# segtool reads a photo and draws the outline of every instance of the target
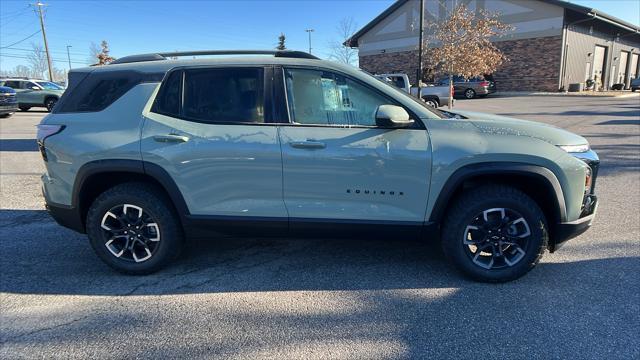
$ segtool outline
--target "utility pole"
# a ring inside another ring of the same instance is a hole
[[[66,46],[67,51],[68,59],[69,70],[71,70],[71,64],[70,57],[69,48],[73,47],[69,45]]]
[[[40,2],[39,2],[34,5],[38,7],[38,12],[40,20],[42,34],[43,34],[44,43],[47,59],[48,65],[49,81],[53,81],[52,63],[49,51],[48,44],[46,36],[45,27],[43,18],[42,7],[44,4]]]
[[[311,43],[311,33],[315,30],[310,28],[305,30],[308,34],[309,50],[309,54],[311,54],[311,48],[312,50]]]
[[[420,7],[419,24],[419,32],[418,61],[418,65],[416,81],[418,88],[418,98],[422,100],[422,93],[421,82],[423,70],[423,43],[424,21],[424,0],[420,0],[420,4],[419,9]]]

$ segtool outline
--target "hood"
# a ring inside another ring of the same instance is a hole
[[[554,145],[579,145],[588,144],[587,140],[581,136],[575,134],[560,128],[547,124],[496,115],[475,112],[461,111],[455,111],[455,112],[468,118],[468,121],[474,125],[482,132],[487,133],[530,137],[539,139],[550,143]]]

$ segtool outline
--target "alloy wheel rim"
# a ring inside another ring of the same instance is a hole
[[[465,94],[467,98],[469,98],[470,99],[474,97],[474,93],[473,90],[467,90]]]
[[[138,263],[148,260],[154,255],[158,247],[160,240],[160,230],[158,225],[150,214],[138,206],[130,204],[122,204],[113,207],[108,211],[104,215],[101,222],[104,238],[104,245],[113,256],[121,260]]]
[[[518,264],[526,255],[525,249],[532,234],[529,225],[522,215],[513,209],[505,208],[491,208],[478,213],[465,228],[463,239],[465,251],[475,265],[488,270],[507,268]]]

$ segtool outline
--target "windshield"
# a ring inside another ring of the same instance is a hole
[[[44,89],[49,90],[64,90],[64,88],[52,82],[51,82],[40,81],[36,83],[44,88]]]

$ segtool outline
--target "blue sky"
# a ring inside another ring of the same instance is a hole
[[[50,50],[56,67],[67,68],[66,46],[70,45],[72,67],[84,66],[89,56],[89,46],[92,41],[99,44],[102,39],[108,40],[114,57],[140,53],[159,51],[209,49],[262,49],[275,47],[278,35],[282,32],[287,36],[287,48],[306,51],[308,45],[306,28],[313,28],[312,45],[314,54],[325,57],[329,54],[328,42],[338,40],[336,26],[343,17],[352,16],[360,28],[389,6],[394,0],[334,0],[312,1],[308,0],[270,1],[166,1],[162,0],[146,1],[74,1],[42,0],[47,4],[45,21]],[[1,0],[0,5],[0,47],[5,47],[23,39],[40,29],[38,19],[29,4],[36,1],[18,0]],[[572,0],[572,2],[598,9],[635,24],[640,24],[640,0]],[[0,70],[9,70],[17,65],[26,63],[25,57],[31,47],[31,42],[42,43],[42,34],[38,34],[9,48],[0,48]]]

